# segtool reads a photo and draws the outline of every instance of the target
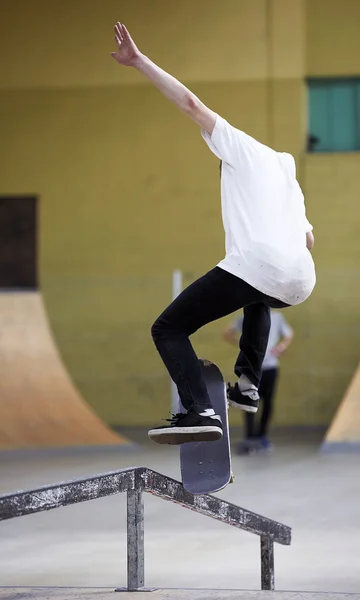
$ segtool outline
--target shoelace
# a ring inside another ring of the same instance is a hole
[[[175,426],[178,422],[181,417],[184,417],[184,413],[177,413],[171,415],[171,418],[162,420],[169,422],[171,424],[169,425]]]

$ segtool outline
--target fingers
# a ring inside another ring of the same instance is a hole
[[[120,45],[123,41],[127,39],[131,39],[131,37],[125,25],[120,23],[121,22],[117,22],[114,28],[115,34],[115,38],[116,42]]]
[[[123,23],[121,26],[121,31],[123,39],[130,39],[130,35],[125,25]]]
[[[115,25],[114,29],[115,35],[115,40],[116,44],[120,47],[123,40],[122,34],[121,31],[121,26],[119,22]]]
[[[117,36],[121,42],[123,38],[121,28],[122,27],[120,23],[121,22],[117,22],[114,28],[115,34],[116,38]]]

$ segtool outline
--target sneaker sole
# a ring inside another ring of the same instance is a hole
[[[261,446],[260,451],[266,453],[275,451],[274,450],[274,446],[270,446],[272,447],[264,447],[266,448],[262,447]]]
[[[219,427],[203,426],[197,426],[199,427],[176,428],[177,427],[161,430],[156,429],[148,431],[148,435],[151,440],[159,444],[180,445],[184,443],[195,442],[199,442],[216,441],[222,438],[223,432]]]
[[[243,411],[251,413],[256,413],[258,410],[258,406],[256,407],[251,406],[238,403],[232,400],[228,399],[228,403],[231,407],[243,410]]]

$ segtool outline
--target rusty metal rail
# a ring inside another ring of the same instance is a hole
[[[145,589],[144,572],[144,515],[143,492],[147,492],[219,521],[260,536],[261,564],[261,589],[266,590],[274,590],[274,542],[284,545],[291,545],[291,529],[287,526],[210,495],[192,495],[185,490],[180,482],[145,467],[133,467],[89,477],[51,485],[32,490],[0,495],[0,521],[53,509],[120,493],[127,492],[127,590],[132,591]]]

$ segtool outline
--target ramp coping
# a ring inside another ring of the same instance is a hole
[[[278,522],[245,509],[209,494],[193,495],[185,490],[180,482],[146,467],[131,467],[125,469],[99,474],[90,477],[61,482],[35,489],[0,495],[0,521],[49,510],[120,493],[127,492],[127,587],[128,591],[145,590],[144,571],[144,515],[143,492],[149,493],[229,525],[260,536],[261,562],[261,590],[274,590],[274,542],[284,545],[291,545],[291,528]]]

